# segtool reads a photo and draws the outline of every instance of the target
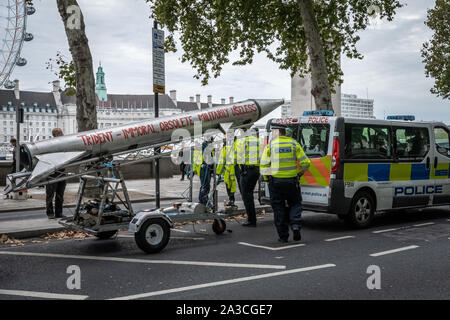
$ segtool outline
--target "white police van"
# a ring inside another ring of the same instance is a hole
[[[265,129],[270,132],[271,123],[285,123],[292,131],[292,137],[298,141],[312,162],[310,169],[300,178],[303,209],[333,213],[346,220],[356,227],[366,227],[370,225],[376,211],[384,211],[445,205],[450,204],[450,129],[442,122],[415,122],[413,116],[394,116],[384,120],[348,118],[331,116],[330,111],[314,111],[305,113],[303,117],[296,118],[270,119]],[[268,202],[268,188],[261,182],[260,187],[260,202]]]

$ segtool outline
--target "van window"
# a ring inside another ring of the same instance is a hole
[[[434,132],[436,148],[437,152],[447,157],[450,157],[450,142],[449,133],[446,129],[437,127],[438,128],[434,128]]]
[[[330,128],[330,124],[309,124],[305,123],[299,125],[291,126],[291,129],[293,129],[292,137],[298,141],[302,147],[306,155],[311,158],[318,158],[327,156]]]
[[[404,159],[423,160],[430,148],[430,142],[429,133],[427,128],[410,127],[408,128],[395,128],[396,148],[396,154],[399,159]]]
[[[345,159],[384,159],[388,160],[394,158],[392,157],[391,136],[391,131],[389,127],[368,125],[364,124],[347,124],[345,128]]]

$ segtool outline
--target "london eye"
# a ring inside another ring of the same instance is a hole
[[[0,37],[1,41],[0,52],[0,87],[3,86],[8,89],[14,89],[14,82],[9,79],[13,71],[16,66],[22,67],[27,64],[27,60],[21,56],[21,52],[24,42],[33,40],[34,36],[26,31],[27,23],[27,16],[31,15],[35,13],[35,9],[32,5],[27,5],[27,0],[0,0]]]

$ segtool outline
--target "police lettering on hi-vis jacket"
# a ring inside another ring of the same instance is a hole
[[[299,143],[294,139],[286,136],[287,125],[277,124],[272,126],[272,140],[264,149],[260,162],[260,171],[265,181],[269,181],[270,202],[274,213],[274,221],[279,237],[279,242],[288,242],[290,225],[293,232],[293,239],[297,241],[301,240],[301,192],[299,182],[299,178],[309,169],[311,162],[304,152]]]
[[[246,227],[256,227],[256,213],[253,193],[260,175],[259,166],[259,140],[257,136],[257,129],[252,129],[249,134],[236,140],[235,147],[236,159],[239,171],[239,183],[241,195],[243,200],[247,215],[247,222],[242,225]]]

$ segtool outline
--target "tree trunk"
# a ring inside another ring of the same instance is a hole
[[[76,0],[56,0],[59,13],[63,21],[66,34],[75,69],[76,87],[76,98],[77,110],[76,115],[78,127],[78,132],[89,131],[87,130],[97,129],[96,99],[95,86],[92,57],[88,43],[88,39],[85,32],[85,28],[84,19],[80,8]],[[97,185],[96,181],[88,181],[87,183],[84,196],[97,199],[100,195],[100,190]],[[75,5],[77,10],[73,9]]]
[[[331,91],[328,80],[328,73],[326,65],[325,54],[320,34],[313,7],[313,0],[297,0],[301,13],[308,48],[311,67],[311,75],[312,87],[311,92],[315,99],[317,109],[322,110],[333,110],[332,106]]]
[[[92,56],[89,48],[88,41],[85,31],[84,19],[80,8],[76,0],[57,0],[57,4],[59,12],[63,21],[68,41],[69,47],[75,67],[76,79],[77,116],[78,132],[97,129],[96,99],[95,88],[95,82],[93,69]],[[72,5],[78,7],[78,11],[68,10]]]

